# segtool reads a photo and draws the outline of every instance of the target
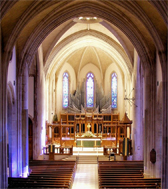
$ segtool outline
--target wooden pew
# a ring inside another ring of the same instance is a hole
[[[7,188],[61,188],[70,189],[72,185],[74,179],[74,175],[76,170],[76,162],[74,161],[67,162],[63,161],[49,161],[38,160],[34,161],[31,161],[30,164],[31,173],[30,174],[27,178],[13,178],[9,177],[8,180],[9,187]]]
[[[70,188],[71,181],[69,180],[64,180],[58,179],[60,180],[54,180],[36,179],[35,180],[30,178],[10,178],[8,179],[9,183],[9,187],[7,188],[26,188],[30,187],[37,188],[35,187],[41,188],[39,187],[48,188]]]
[[[107,188],[105,189],[112,188],[160,188],[161,183],[161,179],[159,178],[144,178],[143,173],[143,162],[141,161],[109,161],[111,162],[103,161],[99,161],[98,164],[99,185],[99,188],[102,189]]]

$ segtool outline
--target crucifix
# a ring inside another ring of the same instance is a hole
[[[88,130],[89,132],[91,127],[90,123],[89,122],[87,126]]]

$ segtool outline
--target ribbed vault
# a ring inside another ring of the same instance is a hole
[[[49,57],[46,63],[45,68],[45,73],[49,72],[48,74],[50,74],[50,72],[53,68],[55,64],[59,65],[56,66],[60,66],[60,55],[56,55],[63,49],[69,49],[67,50],[63,50],[64,53],[61,53],[61,57],[62,63],[67,59],[70,54],[73,53],[79,49],[83,47],[92,46],[92,47],[96,47],[107,53],[111,60],[110,64],[111,63],[115,60],[115,62],[122,62],[124,65],[123,70],[127,70],[127,74],[131,74],[132,72],[132,65],[127,55],[122,47],[115,41],[111,39],[107,36],[101,33],[89,30],[85,31],[81,32],[75,33],[71,36],[65,39],[56,46],[55,47]],[[109,61],[106,57],[104,61],[102,57],[101,65],[102,64],[101,66],[97,65],[99,67],[108,67],[109,63],[106,66],[106,62]],[[92,58],[90,52],[88,52],[90,55],[85,57],[90,57],[90,62]],[[67,57],[65,57],[65,51],[68,51],[69,55],[67,54]],[[74,57],[78,57],[77,53]],[[83,57],[83,54],[81,54],[81,57]],[[48,72],[49,67],[50,65],[50,69]],[[89,42],[89,37],[91,42]],[[82,43],[82,40],[86,40],[84,41]],[[97,54],[93,52],[92,54]],[[121,58],[116,58],[116,56]],[[59,64],[58,63],[57,60],[59,60]],[[92,40],[93,38],[94,36],[94,40]],[[71,49],[75,48],[74,49],[74,50]],[[76,66],[73,67],[76,68]],[[79,67],[81,66],[80,64]],[[104,72],[103,70],[102,73]]]
[[[50,66],[47,73],[47,77],[53,74],[58,73],[61,68],[65,62],[69,62],[70,63],[73,59],[73,63],[71,63],[71,66],[76,70],[76,74],[78,77],[79,72],[86,64],[91,63],[97,66],[100,70],[102,74],[101,78],[102,77],[104,76],[106,70],[109,65],[115,62],[125,73],[126,75],[130,75],[127,64],[126,63],[124,58],[120,55],[116,49],[112,48],[109,44],[105,43],[99,39],[99,40],[94,37],[90,36],[86,36],[79,38],[66,46],[65,46],[58,52],[56,51],[57,54],[53,55],[53,59],[52,60],[49,64]],[[79,60],[81,60],[79,62],[75,62]],[[74,60],[73,58],[74,56],[75,58]]]

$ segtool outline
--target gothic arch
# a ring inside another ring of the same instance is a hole
[[[70,18],[72,18],[81,14],[85,14],[98,16],[112,23],[116,26],[122,31],[126,34],[135,47],[142,60],[145,66],[147,62],[151,66],[154,60],[154,56],[155,47],[151,44],[157,41],[156,49],[162,43],[158,35],[158,27],[156,24],[154,25],[147,19],[144,20],[144,17],[148,16],[147,13],[143,10],[142,5],[139,5],[135,2],[131,2],[128,7],[126,4],[121,4],[121,2],[108,2],[110,6],[107,7],[103,2],[95,2],[97,3],[89,2],[84,2],[73,5],[72,6],[69,0],[69,7],[68,7],[59,11],[67,2],[61,3],[56,7],[58,11],[56,15],[54,10],[53,12],[45,17],[43,17],[43,20],[32,33],[25,44],[21,49],[24,49],[19,55],[23,55],[20,60],[22,63],[27,61],[31,64],[34,54],[39,46],[48,34],[56,27]],[[5,43],[6,54],[4,59],[7,63],[9,51],[10,53],[14,45],[20,34],[33,17],[34,18],[39,13],[47,8],[51,8],[53,5],[53,11],[57,4],[53,2],[42,2],[39,5],[37,1],[34,5],[30,5],[23,14],[13,29],[6,35],[10,35],[5,39],[9,39]],[[149,39],[142,40],[145,36],[138,31],[131,22],[128,15],[127,16],[121,11],[121,7],[130,12],[132,12],[132,16],[137,17],[142,24],[143,22],[144,28],[148,33],[150,37],[152,32],[151,43],[145,42]],[[158,3],[157,7],[158,11],[163,10],[163,3]],[[149,49],[149,45],[153,46],[153,50]],[[153,34],[153,28],[157,28]],[[151,3],[152,5],[156,7],[156,3],[155,5]],[[109,9],[113,6],[113,10]],[[132,11],[137,7],[136,11]],[[125,19],[123,20],[123,14]],[[15,7],[15,4],[12,6]],[[41,31],[41,34],[38,32]],[[13,39],[10,37],[13,36]],[[4,15],[5,18],[5,12]]]
[[[113,25],[127,36],[136,49],[140,57],[145,72],[151,71],[146,79],[153,80],[147,83],[147,85],[152,86],[151,95],[155,96],[155,76],[151,75],[155,72],[155,56],[158,52],[161,64],[163,79],[163,88],[161,91],[163,99],[162,103],[163,109],[157,109],[162,111],[163,116],[162,139],[163,144],[162,149],[163,152],[162,157],[163,168],[162,175],[162,183],[167,184],[166,178],[167,174],[167,143],[166,139],[168,131],[167,126],[167,109],[168,105],[167,94],[168,89],[167,80],[167,71],[168,69],[166,47],[167,40],[164,40],[166,36],[166,31],[167,16],[166,12],[167,4],[165,1],[154,2],[150,1],[129,1],[128,7],[126,2],[116,1],[93,1],[86,1],[82,2],[78,0],[76,5],[74,1],[58,1],[58,7],[56,7],[57,3],[48,1],[36,2],[26,7],[24,12],[16,19],[12,22],[6,33],[4,30],[1,36],[3,43],[1,53],[3,59],[1,65],[2,66],[1,73],[1,84],[2,88],[5,92],[2,91],[0,95],[1,99],[2,109],[5,113],[2,113],[2,129],[5,130],[6,126],[6,106],[7,102],[12,106],[16,104],[12,97],[12,91],[9,90],[6,99],[6,90],[8,90],[5,81],[6,79],[7,69],[10,57],[14,44],[18,45],[17,53],[18,61],[17,67],[22,71],[16,73],[21,73],[26,64],[30,65],[38,48],[49,33],[58,26],[72,18],[81,14],[98,16]],[[11,12],[15,10],[15,4],[17,7],[17,3],[26,2],[17,0],[10,4],[8,1],[3,1],[2,5],[2,9],[3,16],[2,21],[4,28],[8,26],[5,21],[6,17],[6,13],[10,13],[7,16],[9,16]],[[161,29],[152,18],[150,21],[151,13],[149,14],[143,6],[144,3],[154,5],[148,8],[156,9],[157,16],[159,13],[163,19],[165,24],[161,23]],[[151,103],[146,102],[148,106],[147,108],[152,110],[149,115],[152,127],[155,123],[155,100],[153,97]],[[36,26],[31,27],[32,21],[38,15],[40,17],[40,12],[42,17],[38,21]],[[19,87],[17,98],[19,106],[22,104],[20,99],[21,84],[17,83]],[[45,11],[45,9],[49,10],[53,10],[51,14],[45,12],[45,16],[42,16],[42,10]],[[30,36],[25,32],[27,28],[30,28]],[[5,154],[6,150],[4,147],[6,143],[3,141],[2,146]],[[140,22],[145,31],[141,31],[141,26],[137,27]],[[20,120],[20,113],[18,113],[17,120],[18,123]],[[137,18],[137,23],[133,21],[133,18]],[[18,130],[21,129],[19,123],[19,127],[14,129]],[[18,106],[18,112],[21,110],[22,105],[20,108]],[[1,133],[4,134],[3,139],[4,140],[6,136],[5,133]],[[5,181],[4,176],[2,176],[3,183]],[[146,32],[149,36],[144,36]],[[146,98],[150,100],[150,95]],[[3,165],[2,171],[6,165]],[[70,24],[66,26],[69,28]],[[20,80],[18,76],[17,81]],[[65,8],[62,6],[66,5]],[[164,188],[165,185],[161,186]]]
[[[152,65],[152,64],[154,60],[154,52],[145,41],[144,37],[130,21],[123,20],[123,16],[121,17],[118,12],[115,11],[111,12],[110,10],[106,9],[106,13],[102,10],[103,8],[96,5],[91,4],[86,2],[70,7],[71,8],[66,8],[65,12],[63,11],[58,15],[53,15],[47,16],[49,17],[45,19],[45,24],[43,21],[38,25],[25,44],[21,53],[20,54],[22,55],[20,60],[23,64],[25,61],[31,63],[37,49],[42,42],[49,33],[55,28],[64,22],[79,15],[84,14],[91,14],[101,18],[108,21],[112,23],[125,33],[133,44],[141,58],[142,62],[146,65]],[[109,14],[114,14],[110,17],[109,18]],[[151,48],[154,48],[153,44]],[[58,17],[59,15],[59,20],[57,19]],[[64,13],[66,12],[67,14]]]

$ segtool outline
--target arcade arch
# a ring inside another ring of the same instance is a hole
[[[134,86],[136,78],[135,76],[139,69],[143,69],[143,84],[141,76],[140,87],[144,86],[143,101],[144,105],[140,112],[144,113],[143,117],[143,127],[147,128],[146,133],[152,129],[151,141],[145,140],[144,147],[149,141],[149,147],[142,149],[146,152],[144,154],[145,166],[145,170],[147,174],[155,174],[156,170],[155,166],[150,165],[148,152],[153,149],[156,123],[162,124],[162,134],[158,138],[162,140],[162,172],[157,174],[161,174],[162,180],[162,188],[168,185],[166,180],[167,176],[167,144],[165,140],[167,136],[167,109],[168,105],[167,92],[168,87],[167,84],[167,63],[166,46],[167,40],[166,11],[164,7],[167,7],[165,1],[161,2],[143,1],[122,2],[118,1],[83,1],[45,2],[17,1],[10,4],[3,0],[1,9],[2,15],[1,21],[2,27],[1,39],[3,39],[3,45],[1,48],[1,57],[2,57],[0,73],[0,86],[1,90],[0,97],[1,111],[2,135],[3,133],[1,148],[5,150],[0,154],[6,154],[6,143],[5,139],[6,135],[5,131],[7,126],[7,121],[11,122],[10,116],[8,118],[7,111],[10,115],[11,98],[6,98],[7,94],[7,87],[6,76],[10,58],[14,46],[16,46],[17,62],[16,66],[17,70],[16,83],[17,87],[16,94],[16,107],[17,113],[16,124],[17,130],[23,130],[23,121],[22,109],[24,109],[26,118],[28,118],[24,104],[26,100],[26,96],[22,99],[22,94],[27,90],[22,86],[24,79],[27,80],[29,67],[34,64],[37,67],[39,72],[35,74],[37,75],[39,84],[48,85],[48,81],[49,75],[42,74],[48,69],[49,65],[45,64],[49,59],[44,57],[42,51],[45,43],[45,39],[48,38],[48,45],[54,39],[50,35],[55,29],[55,41],[58,41],[68,29],[74,25],[73,18],[83,15],[96,16],[103,20],[102,25],[106,27],[109,31],[113,33],[123,46],[122,53],[125,59],[130,61],[130,67],[125,62],[125,67],[127,71],[124,76],[125,81],[129,77],[132,82],[127,88],[129,93]],[[161,118],[156,117],[156,102],[157,98],[156,91],[156,55],[160,60],[162,76],[162,88],[158,95],[163,97],[163,100],[157,99],[160,107],[158,111],[162,111],[162,123],[158,120]],[[11,144],[17,151],[18,160],[17,161],[17,175],[22,175],[24,171],[20,163],[22,158],[22,153],[19,149],[24,149],[20,144],[23,136],[18,131],[18,144]],[[6,171],[6,158],[4,158],[0,171],[2,177],[2,181],[0,187],[7,186]],[[39,120],[34,122],[37,126],[36,133],[44,133],[43,129],[40,128],[40,124],[45,122],[45,113],[43,112],[44,117],[37,115]],[[135,67],[137,53],[140,59],[140,66]],[[44,88],[38,84],[38,89],[37,93],[44,92]],[[36,109],[44,109],[38,100]],[[39,159],[41,151],[40,146],[35,157]],[[133,136],[138,136],[136,128]],[[57,50],[61,55],[60,51],[65,52],[62,48]],[[130,115],[132,119],[136,119],[134,115]],[[129,112],[135,112],[132,107]],[[63,62],[65,64],[68,53]],[[132,64],[132,73],[129,72]],[[161,167],[161,162],[156,166]],[[111,49],[106,48],[108,53]],[[62,27],[67,29],[61,31]],[[37,141],[43,140],[39,137]],[[8,19],[13,15],[12,20]],[[150,11],[146,7],[150,6]],[[124,49],[128,53],[124,54]],[[108,40],[107,36],[103,39]],[[51,46],[50,51],[54,50]],[[47,52],[50,58],[50,52]],[[75,34],[70,37],[75,37]],[[117,48],[120,45],[116,44]],[[39,97],[42,99],[42,95]]]

